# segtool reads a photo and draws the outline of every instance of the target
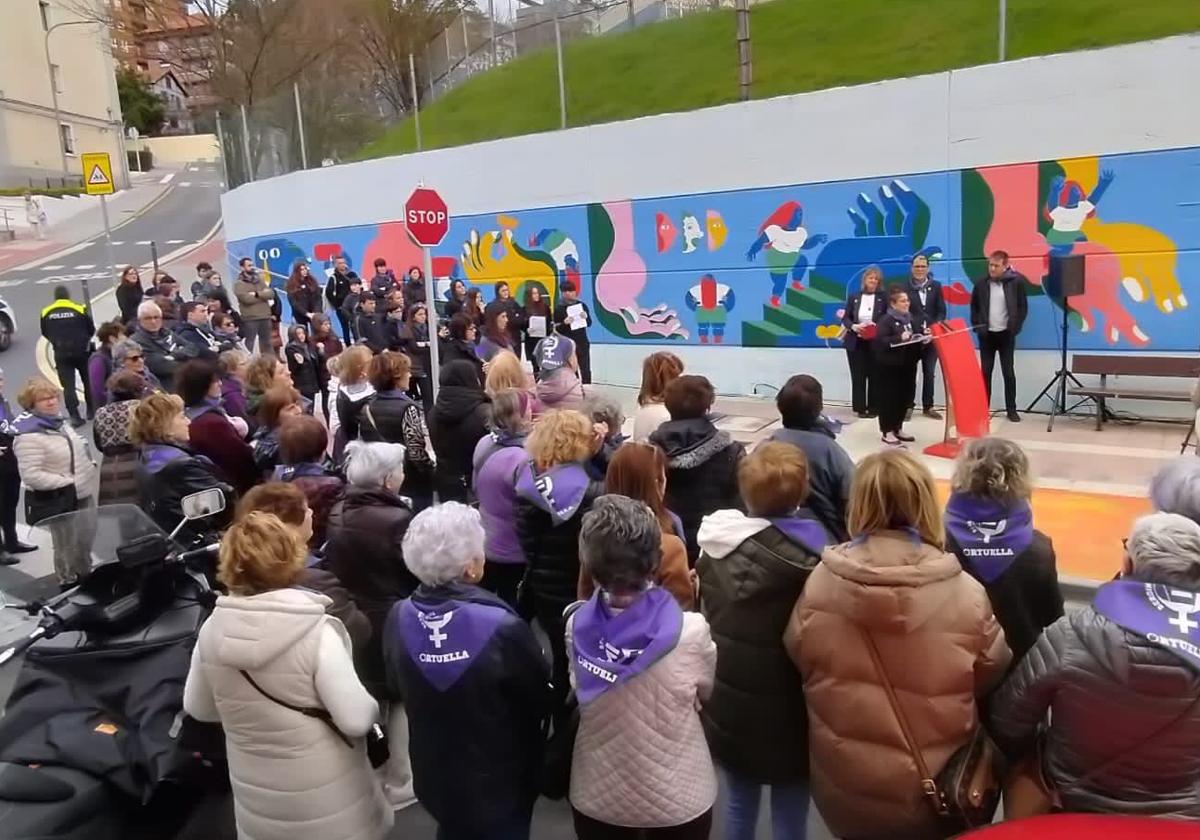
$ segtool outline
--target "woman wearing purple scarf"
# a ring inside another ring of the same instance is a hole
[[[1016,664],[1036,641],[1041,632],[1064,614],[1063,598],[1058,582],[1054,549],[1050,538],[1033,528],[1030,500],[1032,489],[1028,459],[1019,445],[1006,439],[992,437],[968,441],[960,454],[952,480],[952,492],[945,510],[947,550],[956,555],[965,571],[977,579],[987,591],[996,617],[1004,631]]]
[[[712,692],[717,654],[706,619],[698,613],[684,613],[670,593],[652,583],[659,563],[661,528],[646,504],[615,494],[600,497],[584,517],[578,541],[583,563],[600,588],[569,617],[566,630],[572,680],[581,711],[573,758],[569,794],[578,840],[668,837],[678,840],[709,838],[717,781],[698,710]]]

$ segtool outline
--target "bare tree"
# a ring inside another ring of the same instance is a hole
[[[470,4],[469,0],[356,0],[354,18],[359,44],[369,62],[373,83],[378,94],[397,114],[409,112],[413,107],[409,67],[410,55],[420,60],[426,44],[444,30]]]

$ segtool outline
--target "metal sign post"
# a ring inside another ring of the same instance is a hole
[[[86,194],[99,196],[104,228],[108,269],[115,282],[115,261],[111,236],[111,228],[105,197],[115,192],[110,155],[104,151],[97,153],[85,153],[81,156],[82,172]],[[84,306],[90,311],[91,298],[86,273],[81,275],[81,282]]]
[[[428,303],[427,308],[427,322],[429,335],[430,365],[431,369],[429,373],[433,400],[437,397],[440,366],[440,347],[439,324],[435,300],[435,284],[432,265],[432,249],[426,245],[423,249],[423,264],[426,299]]]
[[[405,204],[404,211],[405,226],[410,238],[423,249],[424,277],[427,305],[427,318],[430,342],[431,390],[435,400],[438,392],[439,360],[439,326],[437,314],[431,249],[442,242],[448,231],[449,215],[447,206],[437,191],[419,185],[411,194]]]

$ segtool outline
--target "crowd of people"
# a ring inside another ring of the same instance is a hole
[[[62,409],[63,389],[37,376],[19,390],[19,417],[0,399],[20,481],[45,515],[94,506],[97,468],[102,502],[135,502],[167,531],[180,524],[182,497],[218,487],[231,502],[218,520],[187,523],[180,539],[220,539],[219,598],[195,648],[184,699],[188,715],[224,726],[239,836],[384,838],[397,808],[420,800],[447,840],[527,838],[539,795],[567,796],[578,838],[707,838],[716,820],[729,840],[753,838],[765,786],[774,838],[804,838],[811,804],[838,838],[942,838],[963,831],[942,773],[983,740],[1018,767],[1032,760],[1058,809],[1200,819],[1200,673],[1167,622],[1149,630],[1120,605],[1156,588],[1200,602],[1200,458],[1169,463],[1150,490],[1157,512],[1138,520],[1114,555],[1122,575],[1087,608],[1065,614],[1051,541],[1035,527],[1029,459],[1016,443],[992,437],[966,443],[943,505],[929,469],[906,450],[891,447],[853,463],[825,415],[821,382],[803,373],[790,378],[776,396],[783,428],[751,451],[712,423],[713,385],[668,351],[647,355],[629,437],[621,405],[587,385],[586,306],[532,298],[522,307],[502,282],[489,303],[459,282],[434,320],[416,269],[400,282],[381,263],[366,284],[339,259],[323,291],[301,263],[285,289],[294,315],[285,341],[271,321],[274,292],[245,264],[235,287],[242,332],[224,333],[229,298],[204,265],[188,303],[173,305],[174,281],[123,293],[122,320],[101,326],[86,366],[100,464]],[[77,530],[54,537],[55,572],[66,586],[88,571]],[[441,341],[441,369],[431,370],[429,341]],[[722,813],[714,813],[720,776],[728,793]],[[7,550],[22,549],[5,517]],[[11,480],[0,487],[15,511]]]

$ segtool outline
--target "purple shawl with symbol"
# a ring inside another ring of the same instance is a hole
[[[1104,584],[1098,590],[1092,605],[1096,611],[1125,630],[1133,633],[1173,653],[1194,669],[1200,672],[1200,593],[1168,585],[1121,579]]]
[[[608,689],[618,686],[650,668],[677,645],[682,631],[683,613],[673,596],[666,589],[651,587],[624,610],[616,610],[608,605],[603,592],[599,590],[575,612],[573,623],[571,661],[576,681],[576,694],[580,705],[586,705]]]
[[[335,475],[319,463],[311,462],[305,462],[297,464],[277,466],[274,470],[272,478],[275,481],[289,482],[302,477],[312,477],[333,476]]]
[[[828,546],[831,542],[830,536],[824,527],[816,520],[799,516],[769,518],[770,523],[780,531],[791,541],[802,547],[811,554],[819,557],[824,548]]]
[[[455,599],[425,602],[415,595],[401,603],[398,609],[399,630],[408,655],[428,682],[439,692],[446,692],[463,676],[511,613],[502,606]]]
[[[516,493],[549,514],[556,526],[571,519],[583,503],[591,480],[584,467],[577,463],[561,464],[542,474],[535,473],[534,465],[530,463],[521,467],[517,474]]]
[[[985,583],[992,583],[1004,574],[1015,559],[1031,545],[1033,538],[1032,511],[1027,501],[1008,507],[995,502],[960,493],[951,494],[946,508],[945,519],[947,530],[959,547],[962,561],[969,567],[969,571]]]

